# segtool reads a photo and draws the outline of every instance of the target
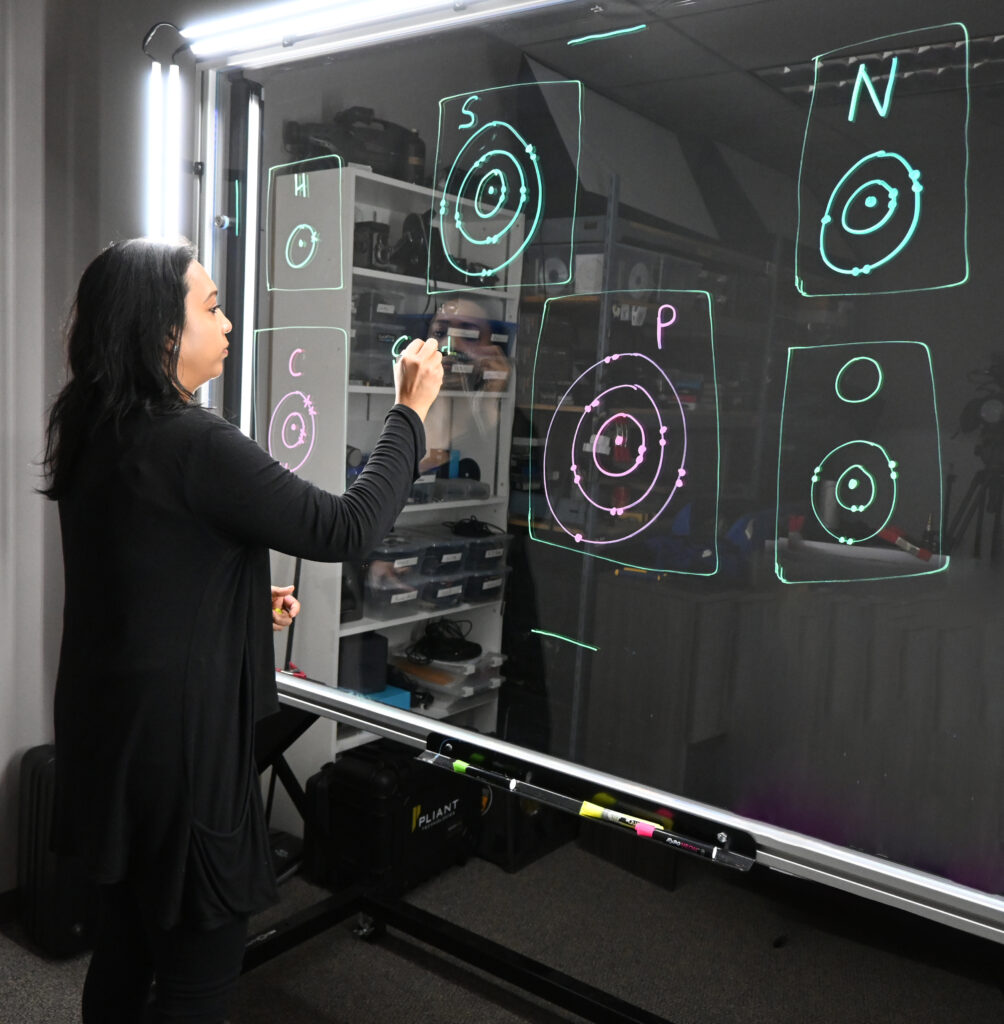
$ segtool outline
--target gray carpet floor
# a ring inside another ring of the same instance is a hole
[[[765,871],[745,876],[681,859],[675,887],[657,886],[571,842],[512,875],[479,858],[447,871],[410,893],[408,901],[679,1024],[833,1024],[851,1022],[886,1024],[999,1024],[1004,1018],[1004,948],[913,917]],[[236,1024],[513,1024],[580,1020],[392,930],[376,943],[358,939],[348,920],[243,976],[229,1019]],[[0,1023],[5,1024],[69,1024],[78,1020],[77,1003],[88,957],[56,962],[42,958],[23,946],[16,923],[7,921],[0,932]],[[295,876],[283,885],[283,903],[252,923],[257,931],[327,895]]]

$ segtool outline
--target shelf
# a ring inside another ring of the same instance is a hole
[[[367,165],[355,163],[349,163],[346,169],[359,172],[356,177],[357,183],[357,194],[359,190],[359,183],[365,183],[364,190],[366,185],[413,193],[431,201],[437,194],[434,190],[427,186],[380,174],[375,172]]]
[[[362,633],[381,630],[437,618],[442,618],[478,609],[497,607],[499,600],[475,604],[462,603],[452,608],[435,610],[427,609],[420,612],[398,618],[384,619],[377,619],[364,617],[356,621],[341,625],[338,636],[342,637]]]
[[[507,502],[509,498],[496,496],[492,498],[482,499],[457,500],[438,502],[417,502],[406,505],[402,511],[402,515],[410,512],[446,510],[464,508],[475,508],[492,506]]]
[[[448,389],[440,389],[437,397],[444,398],[475,398],[482,397],[502,400],[512,397],[513,391],[494,392],[483,390],[468,391]],[[377,386],[350,384],[347,389],[350,394],[385,395],[396,396],[396,388],[388,386]]]
[[[421,288],[426,295],[449,295],[455,292],[466,296],[477,295],[505,300],[518,299],[518,291],[501,287],[479,288],[459,282],[440,282],[441,287],[431,293],[427,291],[427,279],[403,275],[391,272],[359,267],[352,267],[352,277],[373,280],[403,286]],[[448,287],[455,284],[454,288]]]

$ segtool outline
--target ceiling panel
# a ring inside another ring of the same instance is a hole
[[[599,92],[608,93],[613,88],[637,83],[702,75],[714,71],[726,71],[728,67],[709,55],[706,50],[664,24],[655,23],[642,32],[569,47],[565,39],[529,45],[524,48],[532,57],[570,77],[579,79]]]
[[[702,1],[678,10],[679,16],[672,21],[675,28],[739,68],[752,69],[808,60],[819,54],[860,41],[954,21],[964,21],[972,35],[988,34],[1004,24],[1004,5],[983,0],[958,0],[948,5],[942,0],[842,0],[838,3],[810,3],[805,0],[766,0],[753,5],[719,5],[712,9]]]
[[[636,0],[577,0],[524,17],[487,23],[489,32],[521,48],[549,41],[565,41],[570,38],[612,31],[646,21],[646,13]]]
[[[728,144],[780,170],[797,172],[806,115],[792,103],[744,72],[732,71],[726,73],[646,84],[616,91],[613,98],[674,130],[705,135]],[[770,141],[765,141],[762,125],[771,124]]]

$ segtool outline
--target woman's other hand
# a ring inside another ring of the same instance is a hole
[[[422,340],[414,339],[399,355],[394,368],[397,402],[412,408],[424,422],[429,409],[439,392],[443,379],[442,355],[435,339]]]
[[[294,585],[283,587],[271,586],[271,599],[273,631],[280,631],[289,626],[292,621],[300,612],[300,602],[293,595]]]

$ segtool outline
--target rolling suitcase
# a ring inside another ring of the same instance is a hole
[[[42,952],[53,957],[64,957],[91,948],[97,916],[98,888],[85,880],[71,862],[50,851],[54,804],[55,752],[52,744],[30,748],[21,758],[19,789],[18,898],[20,919],[30,939]]]

